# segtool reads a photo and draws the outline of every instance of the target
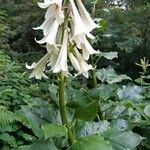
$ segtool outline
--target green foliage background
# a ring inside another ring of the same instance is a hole
[[[99,23],[102,27],[92,32],[97,38],[93,41],[93,47],[97,50],[104,52],[100,56],[96,56],[99,60],[97,63],[96,77],[98,81],[98,87],[92,89],[91,80],[87,81],[80,77],[79,79],[69,78],[67,81],[66,94],[67,106],[69,110],[70,121],[74,111],[74,118],[78,120],[75,125],[77,133],[77,141],[69,148],[66,138],[66,127],[59,125],[61,121],[58,109],[58,103],[57,82],[52,74],[49,73],[50,80],[37,81],[28,79],[28,74],[24,66],[25,62],[32,62],[37,60],[45,53],[45,49],[34,42],[34,37],[41,38],[40,32],[35,32],[32,28],[38,26],[42,22],[45,12],[38,8],[36,4],[37,0],[27,1],[29,0],[0,0],[0,149],[5,150],[45,150],[70,149],[76,150],[79,146],[83,150],[88,148],[97,150],[101,149],[125,150],[130,149],[146,150],[150,149],[150,134],[149,130],[150,122],[150,75],[149,67],[144,73],[140,74],[143,69],[135,65],[143,56],[150,60],[150,2],[147,0],[120,0],[117,5],[113,0],[97,0],[97,2],[93,16],[97,20],[101,19]],[[95,0],[84,0],[88,10],[92,13]],[[127,9],[120,9],[122,7]],[[135,147],[140,144],[136,149]]]

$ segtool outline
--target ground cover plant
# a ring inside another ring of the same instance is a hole
[[[106,20],[97,17],[97,6],[101,4],[101,1],[83,2],[80,0],[47,0],[38,2],[38,6],[46,12],[44,21],[41,26],[34,28],[36,30],[42,30],[43,34],[37,36],[35,41],[42,46],[35,46],[41,49],[45,52],[40,53],[39,57],[35,52],[36,62],[32,62],[33,59],[25,59],[20,62],[23,58],[19,56],[18,61],[10,52],[5,50],[14,46],[7,42],[8,35],[12,36],[12,32],[6,19],[7,15],[5,11],[0,12],[1,26],[2,30],[0,30],[1,37],[6,40],[1,42],[0,61],[0,149],[5,150],[62,150],[128,150],[146,150],[150,149],[150,88],[149,59],[146,57],[137,60],[135,64],[139,70],[137,77],[133,78],[123,73],[118,73],[118,69],[116,66],[119,55],[119,51],[101,51],[101,48],[97,48],[101,38],[105,41],[105,37],[111,36],[105,33],[110,27],[106,28]],[[90,8],[91,16],[86,8],[90,4]],[[27,60],[25,69],[21,63]],[[42,41],[38,39],[43,35]],[[33,55],[31,52],[25,56]],[[33,0],[32,5],[37,4]],[[102,68],[101,63],[105,64]],[[109,12],[106,8],[104,11]]]

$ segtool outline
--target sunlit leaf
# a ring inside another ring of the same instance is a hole
[[[143,96],[141,95],[142,93],[142,88],[138,86],[134,85],[135,86],[126,85],[128,86],[123,85],[121,89],[118,89],[117,94],[120,99],[122,99],[131,100],[129,99],[138,101],[143,99]]]
[[[93,135],[91,136],[87,136],[80,139],[73,144],[69,149],[70,150],[113,150],[111,144],[107,141],[104,140],[103,137],[97,135]]]
[[[109,130],[103,135],[105,139],[109,141],[112,145],[115,150],[122,150],[133,149],[140,144],[140,143],[144,138],[142,137],[138,134],[134,133],[131,131],[122,131],[111,129]]]
[[[149,117],[150,117],[150,105],[147,105],[144,109],[144,113]]]
[[[65,136],[67,134],[67,130],[65,126],[61,125],[53,124],[43,124],[42,127],[43,132],[44,130],[45,139],[47,139],[51,137],[58,136]]]

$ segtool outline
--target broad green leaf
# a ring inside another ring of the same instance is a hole
[[[150,105],[147,105],[144,109],[144,113],[149,117],[150,117]]]
[[[119,83],[117,82],[122,82],[124,80],[131,80],[131,78],[125,75],[113,75],[115,76],[110,76],[107,80],[108,83],[110,84]]]
[[[85,106],[86,107],[76,109],[75,112],[74,117],[77,119],[85,120],[86,121],[90,121],[94,119],[98,111],[98,102],[92,102],[92,103]]]
[[[53,143],[54,142],[49,141],[45,140],[47,141],[37,141],[32,144],[29,149],[30,150],[57,150],[57,149]]]
[[[42,130],[41,127],[42,123],[43,124],[48,122],[45,121],[41,118],[40,118],[38,114],[33,111],[28,107],[26,106],[22,106],[21,110],[19,111],[18,112],[18,116],[20,117],[20,121],[22,121],[26,120],[26,122],[24,122],[29,124],[27,125],[30,129],[31,128],[35,135],[41,139],[42,139],[44,135]]]
[[[22,145],[24,146],[20,146],[19,145],[18,150],[30,150],[30,145]]]
[[[110,142],[115,150],[122,150],[133,149],[137,147],[144,138],[142,137],[138,134],[134,133],[131,131],[122,131],[111,129],[110,130],[103,134],[104,138]]]
[[[96,77],[104,83],[105,82],[109,83],[107,84],[112,84],[120,82],[124,80],[131,80],[131,78],[125,75],[117,75],[117,74],[113,68],[111,67],[107,67],[109,68],[103,69],[105,68],[97,70],[96,75]]]
[[[102,57],[103,57],[109,60],[111,60],[115,58],[118,58],[118,52],[105,52],[107,53],[102,52],[95,55]]]
[[[88,91],[90,97],[94,100],[102,100],[100,99],[105,100],[106,100],[112,96],[113,92],[113,90],[114,90],[112,86],[110,85],[101,84],[99,87],[92,89]]]
[[[43,132],[44,130],[45,139],[47,139],[51,137],[58,136],[65,136],[67,133],[67,128],[66,127],[62,125],[52,124],[43,124],[42,127]]]
[[[83,88],[79,90],[75,90],[73,95],[71,99],[67,104],[67,106],[73,108],[77,109],[78,108],[82,108],[86,106],[88,104],[92,103],[92,99],[89,97],[88,92],[84,89]]]
[[[139,101],[143,99],[143,96],[141,95],[142,93],[142,87],[140,87],[135,85],[131,86],[129,85],[125,86],[126,85],[122,86],[122,88],[117,90],[117,94],[120,100],[121,99],[128,100],[132,100]]]
[[[70,150],[112,150],[112,148],[111,144],[107,141],[104,140],[104,138],[98,135],[93,135],[91,136],[87,136],[80,139],[73,144],[69,149]]]
[[[93,122],[86,122],[81,128],[78,134],[78,137],[82,137],[90,135],[98,134],[102,134],[103,133],[107,130],[108,130],[109,126],[110,123],[108,121],[104,120],[105,121]]]

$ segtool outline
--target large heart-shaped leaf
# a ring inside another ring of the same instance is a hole
[[[139,101],[143,99],[143,96],[141,95],[142,91],[142,88],[138,86],[135,85],[131,86],[129,85],[125,86],[126,85],[122,86],[122,88],[117,90],[117,94],[120,100],[121,99],[128,100],[132,100]]]
[[[96,101],[94,102],[93,102],[89,104],[84,107],[76,109],[75,112],[74,117],[77,119],[85,120],[86,121],[90,121],[94,119],[98,111],[98,102]]]
[[[144,109],[144,113],[149,117],[150,117],[150,105],[147,105]]]
[[[102,52],[97,54],[95,54],[101,57],[103,57],[109,60],[111,60],[115,58],[118,58],[118,52]]]
[[[35,135],[41,139],[44,137],[43,130],[42,132],[41,125],[48,122],[44,121],[46,120],[44,120],[36,113],[27,106],[22,106],[20,111],[17,112],[17,114],[19,118],[19,120],[29,128],[31,128]]]
[[[54,142],[48,141],[35,141],[37,142],[33,142],[35,143],[31,145],[29,149],[30,150],[57,150],[57,149],[53,143]]]
[[[88,122],[84,123],[84,124],[81,128],[78,134],[78,137],[82,137],[90,135],[99,134],[99,135],[103,133],[107,130],[108,130],[109,126],[110,123],[108,121],[104,120],[105,121],[93,122]]]
[[[64,137],[67,133],[67,128],[66,127],[62,125],[52,124],[43,124],[42,126],[43,132],[44,130],[45,139],[47,139],[51,137],[58,136],[63,136],[64,134]]]
[[[96,75],[99,80],[101,80],[101,82],[105,83],[103,82],[107,82],[108,84],[112,84],[120,82],[124,80],[131,80],[131,78],[125,75],[117,75],[117,74],[113,68],[111,67],[107,67],[109,68],[103,69],[105,68],[97,70]]]
[[[134,133],[131,131],[121,131],[117,130],[111,129],[109,130],[105,133],[103,134],[104,138],[110,142],[115,150],[122,150],[133,149],[137,147],[144,138],[139,135],[139,134]]]
[[[111,144],[107,141],[104,140],[104,138],[98,135],[94,135],[90,136],[87,136],[80,139],[73,144],[69,149],[70,150],[113,150]]]
[[[88,94],[88,93],[85,89],[81,88],[80,90],[74,90],[74,94],[72,96],[70,100],[67,104],[68,107],[74,108],[78,109],[76,108],[81,108],[88,104],[90,104],[92,101]]]

